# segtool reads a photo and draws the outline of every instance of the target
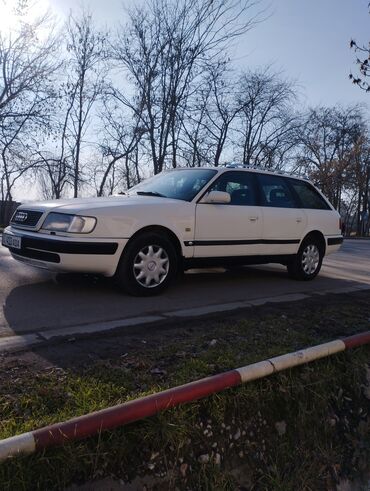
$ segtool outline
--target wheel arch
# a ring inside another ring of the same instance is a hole
[[[139,236],[146,233],[156,233],[160,235],[164,235],[171,241],[175,248],[177,254],[180,260],[181,260],[183,256],[181,243],[179,239],[175,233],[170,229],[164,226],[160,225],[150,225],[142,228],[136,231],[131,237],[127,243],[122,253],[123,255],[126,247],[135,239]]]
[[[318,230],[313,230],[306,234],[301,243],[302,244],[309,239],[314,239],[318,241],[318,244],[322,247],[323,255],[325,255],[326,249],[326,241],[324,236],[322,232]]]
[[[171,281],[175,278],[181,264],[181,244],[175,233],[169,229],[163,226],[151,226],[143,227],[135,232],[127,242],[121,254],[115,273],[115,280],[116,284],[128,293],[135,296],[145,296],[154,295],[166,288]],[[172,247],[166,246],[173,259],[173,266],[166,274],[164,280],[153,286],[149,287],[145,287],[136,280],[133,265],[134,258],[137,254],[135,247],[134,241],[141,241],[141,248],[146,242],[145,236],[150,234],[156,234],[163,239],[170,243]]]

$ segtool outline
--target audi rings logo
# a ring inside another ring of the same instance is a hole
[[[26,212],[20,211],[18,212],[17,212],[15,216],[14,221],[21,222],[25,222],[27,220],[28,214]]]

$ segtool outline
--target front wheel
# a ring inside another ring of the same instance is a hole
[[[321,269],[324,253],[322,248],[318,242],[313,239],[307,239],[302,244],[296,256],[287,264],[288,274],[294,279],[307,281],[315,278]]]
[[[135,238],[126,246],[116,272],[116,278],[118,285],[124,289],[127,293],[137,296],[149,296],[157,294],[161,292],[169,285],[176,275],[178,267],[178,261],[176,251],[170,240],[156,233],[146,233]]]

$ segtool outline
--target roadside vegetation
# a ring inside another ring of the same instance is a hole
[[[370,448],[370,427],[369,348],[364,347],[323,360],[224,392],[194,403],[166,411],[156,416],[92,438],[31,456],[19,456],[0,465],[0,483],[3,490],[63,489],[72,484],[90,482],[108,477],[147,485],[147,489],[184,489],[231,490],[240,485],[243,489],[264,490],[332,490],[337,482],[357,478],[369,470]],[[369,293],[358,293],[344,296],[318,297],[297,303],[272,305],[256,308],[225,318],[198,320],[173,328],[153,329],[125,343],[122,336],[110,338],[110,346],[105,355],[98,355],[80,340],[69,340],[81,355],[63,362],[63,350],[59,346],[59,362],[40,349],[33,354],[4,355],[0,361],[0,437],[4,438],[197,379],[297,349],[368,329],[370,316]],[[108,338],[99,340],[102,354]]]

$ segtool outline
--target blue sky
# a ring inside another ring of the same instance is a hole
[[[262,5],[267,7],[267,19],[258,25],[238,41],[231,54],[236,66],[242,68],[254,68],[269,65],[276,71],[283,71],[287,77],[296,80],[299,85],[303,103],[307,105],[331,105],[356,103],[363,104],[370,103],[370,95],[351,85],[347,75],[355,69],[354,62],[355,54],[348,48],[351,37],[366,44],[370,41],[370,18],[367,5],[369,0],[262,0]],[[125,20],[123,5],[129,4],[120,0],[84,0],[83,4],[90,8],[98,22],[113,24],[119,19]],[[74,0],[49,0],[52,7],[62,16],[66,16],[70,8],[75,8],[78,3]]]
[[[367,5],[369,0],[272,0],[270,17],[248,34],[244,49],[239,48],[237,52],[242,58],[241,63],[252,66],[272,63],[276,68],[284,70],[288,76],[297,80],[303,89],[307,104],[312,105],[322,104],[327,105],[353,103],[370,102],[370,94],[365,94],[357,87],[351,85],[348,76],[351,70],[355,70],[354,62],[355,56],[349,45],[351,37],[366,44],[370,41],[370,18]]]

